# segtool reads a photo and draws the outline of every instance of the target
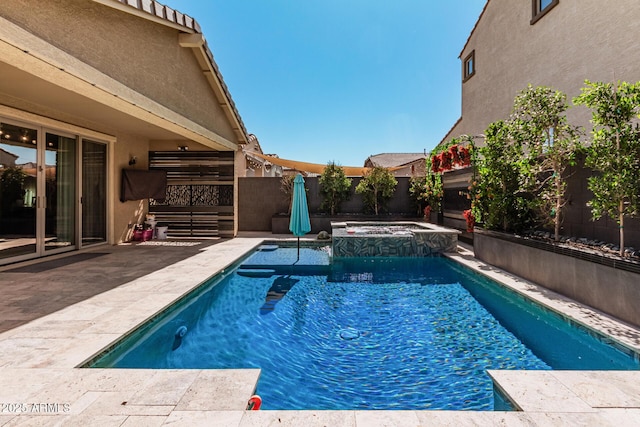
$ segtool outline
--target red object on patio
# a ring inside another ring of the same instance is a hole
[[[144,230],[135,230],[133,234],[133,240],[136,241],[142,241],[142,242],[150,240],[153,238],[153,229],[148,229]]]

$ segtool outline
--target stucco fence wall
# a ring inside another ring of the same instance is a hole
[[[475,257],[482,261],[505,270],[556,292],[634,325],[640,326],[640,312],[637,308],[637,303],[640,299],[640,274],[586,260],[509,241],[509,237],[494,233],[476,229],[474,240]]]
[[[567,180],[566,196],[567,202],[563,210],[563,219],[560,234],[579,238],[583,237],[615,244],[619,244],[619,228],[616,221],[605,216],[593,222],[591,210],[587,203],[594,197],[587,185],[588,179],[592,175],[592,171],[585,167],[583,156],[578,156],[576,165],[569,167],[566,172]],[[473,172],[471,168],[443,173],[444,197],[443,205],[444,217],[444,226],[461,229],[466,228],[466,222],[462,215],[463,210],[469,208],[471,204],[466,195],[469,184],[473,179]],[[625,247],[633,247],[640,250],[640,218],[625,218]]]
[[[289,202],[281,188],[281,178],[275,177],[240,177],[238,181],[238,231],[272,231],[272,217],[278,214],[287,213]],[[409,178],[403,177],[397,177],[398,183],[393,198],[388,202],[386,213],[378,218],[387,220],[394,219],[422,218],[418,215],[417,207],[409,196]],[[305,184],[310,214],[327,217],[320,207],[323,199],[321,195],[317,177],[306,177]],[[355,188],[362,178],[352,178],[351,195],[350,199],[342,203],[339,212],[341,220],[345,219],[345,214],[352,217],[359,216],[363,213],[363,203],[362,196],[355,193]]]

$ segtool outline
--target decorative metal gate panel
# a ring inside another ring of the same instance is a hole
[[[234,223],[234,152],[206,151],[164,152],[154,151],[149,153],[149,170],[164,170],[167,174],[167,184],[166,199],[162,202],[151,199],[149,211],[156,215],[156,222],[166,224],[169,228],[169,235],[175,237],[233,237]]]

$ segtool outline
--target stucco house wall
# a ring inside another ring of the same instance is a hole
[[[462,83],[462,104],[461,119],[442,140],[446,141],[462,134],[475,135],[482,134],[488,125],[496,120],[508,118],[515,96],[529,84],[549,86],[567,94],[570,100],[579,94],[586,78],[592,81],[638,81],[640,77],[640,45],[635,37],[640,31],[640,7],[636,0],[616,0],[615,5],[597,0],[563,0],[531,26],[532,8],[529,1],[489,0],[460,55],[461,63],[475,50],[475,75]],[[568,120],[590,131],[590,112],[583,106],[569,109]]]
[[[176,18],[162,18],[139,9],[146,7],[165,7],[153,2],[141,2],[136,8],[117,0],[59,0],[48,2],[32,0],[0,1],[0,88],[0,115],[13,119],[24,117],[38,125],[49,123],[52,130],[70,127],[72,132],[108,144],[108,243],[117,243],[131,237],[131,225],[142,220],[148,208],[146,201],[119,202],[120,171],[124,168],[146,169],[149,165],[149,151],[177,151],[179,146],[187,146],[194,151],[236,151],[247,139],[246,130],[195,21],[187,16],[181,25]],[[132,167],[128,162],[133,156],[138,160]]]
[[[30,32],[125,85],[135,91],[190,119],[230,140],[234,140],[234,133],[217,100],[212,96],[210,87],[191,49],[180,47],[177,30],[117,10],[92,1],[82,0],[57,0],[53,3],[34,0],[13,0],[9,2],[0,2],[0,16],[14,22]]]

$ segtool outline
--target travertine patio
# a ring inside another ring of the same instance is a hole
[[[236,259],[274,235],[245,234],[232,240],[201,242],[192,246],[136,246],[100,247],[91,251],[102,255],[66,259],[77,262],[67,264],[63,261],[40,268],[46,260],[30,266],[13,266],[0,269],[0,287],[3,291],[0,305],[0,368],[0,425],[105,425],[109,426],[200,425],[245,426],[290,425],[372,426],[381,425],[616,425],[637,425],[640,421],[640,372],[518,371],[490,371],[499,387],[511,397],[522,411],[504,412],[388,411],[245,411],[246,404],[257,383],[260,370],[156,370],[82,369],[76,367],[216,272],[227,267]],[[570,316],[575,321],[610,334],[625,345],[640,350],[640,331],[550,292],[476,261],[470,250],[460,247],[457,253],[447,254],[452,258]]]

